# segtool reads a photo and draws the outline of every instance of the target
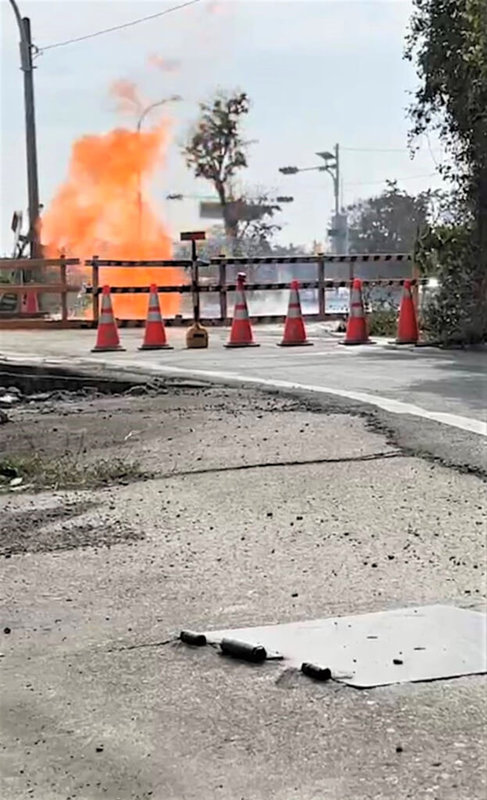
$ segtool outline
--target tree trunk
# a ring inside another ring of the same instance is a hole
[[[477,261],[476,265],[474,283],[475,298],[473,327],[478,336],[479,341],[487,341],[487,167],[479,173],[477,182],[478,190],[478,196],[476,228],[476,257]]]
[[[238,234],[238,223],[231,217],[229,203],[227,196],[225,184],[216,183],[216,189],[222,209],[222,214],[227,245],[230,251],[229,255],[233,256],[236,255]]]

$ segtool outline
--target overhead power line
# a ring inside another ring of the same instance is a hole
[[[100,30],[89,34],[48,45],[40,47],[38,51],[43,52],[52,49],[76,43],[106,34],[114,32],[134,26],[138,24],[152,20],[192,5],[202,2],[202,0],[188,0],[188,1],[148,16],[136,19],[129,22]]]
[[[402,181],[411,180],[421,179],[433,177],[438,177],[438,172],[420,175],[412,175],[408,176],[398,177],[394,179],[386,179],[362,182],[346,183],[344,185],[349,187],[354,186],[364,186],[384,183],[388,180],[393,180],[398,182]]]
[[[366,153],[370,152],[383,153],[408,153],[410,152],[408,148],[371,148],[349,147],[342,147],[342,150],[349,152],[362,152]],[[430,144],[428,148],[431,155],[433,154]],[[433,151],[437,153],[443,152],[440,150]]]
[[[341,149],[345,151],[354,152],[376,152],[380,153],[389,152],[408,152],[408,148],[386,148],[352,147],[342,147]]]

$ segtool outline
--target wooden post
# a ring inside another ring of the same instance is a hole
[[[61,255],[60,271],[60,275],[63,291],[61,295],[61,317],[63,322],[66,322],[68,315],[68,300],[66,288],[67,286],[67,270],[65,260],[65,255],[63,252]]]
[[[419,281],[421,277],[419,269],[413,260],[412,267],[411,276],[413,281],[417,281],[413,287],[412,295],[415,305],[417,315],[421,312],[419,300],[420,296],[419,287]]]
[[[320,319],[324,320],[326,315],[326,301],[325,278],[325,256],[321,252],[318,256],[317,268],[318,278],[318,295],[319,317]]]
[[[93,320],[98,326],[99,314],[99,299],[98,295],[99,281],[99,273],[98,256],[94,255],[92,259],[92,288],[93,292],[92,299],[92,306]]]
[[[226,280],[227,280],[226,269],[227,266],[225,261],[221,261],[218,266],[219,272],[218,280],[220,287],[219,292],[220,314],[220,319],[224,325],[228,315],[227,305],[227,301]]]

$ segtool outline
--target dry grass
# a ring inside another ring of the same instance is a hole
[[[35,490],[84,489],[96,488],[116,484],[125,484],[150,477],[148,473],[143,471],[137,461],[130,461],[120,458],[102,459],[86,464],[81,463],[78,454],[67,453],[52,459],[35,454],[26,456],[8,456],[0,459],[0,491],[10,488],[10,480],[17,478],[23,478],[23,484]]]

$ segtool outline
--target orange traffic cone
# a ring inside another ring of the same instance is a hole
[[[36,292],[32,290],[27,289],[26,293],[23,298],[22,305],[22,309],[21,313],[28,315],[38,314],[39,310],[38,297]]]
[[[226,348],[260,346],[254,342],[248,311],[245,294],[245,273],[239,273],[237,278],[236,300],[229,341],[225,346]]]
[[[156,284],[151,284],[150,288],[149,303],[143,343],[138,350],[146,350],[173,349],[167,343],[164,325],[161,314],[157,288]]]
[[[404,281],[399,314],[396,344],[417,344],[419,336],[416,312],[411,290],[411,283],[408,279]]]
[[[113,314],[110,292],[110,286],[104,285],[102,291],[101,313],[98,322],[96,346],[92,348],[92,352],[99,352],[124,350],[120,344],[117,326]]]
[[[291,283],[288,309],[283,337],[283,339],[278,346],[289,346],[312,345],[313,343],[307,340],[305,327],[301,309],[299,293],[299,286],[298,281],[294,280]]]
[[[353,345],[369,343],[366,318],[365,313],[362,296],[362,284],[360,279],[354,279],[350,293],[350,308],[345,340],[342,343],[346,345]]]

